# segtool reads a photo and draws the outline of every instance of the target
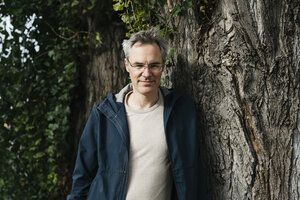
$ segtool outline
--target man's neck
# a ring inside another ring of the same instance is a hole
[[[133,109],[144,109],[152,107],[158,100],[159,96],[158,90],[156,90],[156,91],[150,94],[146,94],[146,95],[138,93],[138,92],[133,91],[128,98],[128,102],[127,102],[129,106]]]

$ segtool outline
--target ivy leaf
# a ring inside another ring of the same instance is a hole
[[[96,37],[95,35],[95,40],[97,41],[96,46],[96,48],[100,47],[102,44],[102,38],[99,32],[97,32],[95,33]]]
[[[78,0],[74,0],[71,5],[71,7],[73,7],[79,4],[79,1]]]
[[[180,13],[182,9],[179,5],[177,5],[173,8],[172,15],[174,17],[178,16],[179,12]]]
[[[24,103],[20,101],[20,103],[19,101],[16,105],[16,108],[19,108],[23,106],[24,104]]]
[[[63,67],[67,70],[69,70],[74,66],[74,62],[71,62],[69,63]]]
[[[116,11],[122,11],[124,8],[124,4],[121,4],[119,1],[117,4],[116,2],[113,6],[113,9]]]
[[[34,155],[33,156],[34,159],[37,159],[42,157],[46,154],[43,152],[39,152]]]
[[[190,9],[192,6],[192,1],[190,0],[189,1],[185,1],[183,2],[183,6],[185,9],[186,10]]]
[[[53,56],[54,58],[55,52],[54,50],[50,50],[48,53],[48,56],[52,58]]]
[[[57,86],[53,86],[50,90],[50,91],[52,95],[56,95],[58,91],[59,88]]]
[[[166,0],[158,0],[159,7],[160,6],[164,6],[166,4]]]
[[[171,56],[173,56],[175,52],[175,50],[173,49],[171,49],[168,54],[167,57],[166,61],[166,65],[167,65],[171,62],[170,61]]]
[[[88,10],[90,10],[94,8],[95,6],[96,0],[90,0],[91,4],[88,8]]]

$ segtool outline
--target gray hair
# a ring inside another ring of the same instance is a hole
[[[122,44],[124,53],[125,53],[125,58],[128,59],[129,59],[130,55],[130,51],[132,47],[135,43],[139,42],[142,44],[151,44],[155,43],[159,46],[162,59],[163,63],[167,62],[166,61],[167,53],[168,49],[168,45],[167,41],[163,38],[159,36],[160,31],[153,29],[155,28],[150,28],[152,29],[140,31],[137,33],[136,33],[127,40],[125,39]]]

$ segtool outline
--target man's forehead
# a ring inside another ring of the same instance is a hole
[[[146,47],[144,48],[148,49],[149,49],[149,48],[153,50],[151,51],[155,50],[153,51],[159,54],[160,54],[160,47],[155,43],[146,43],[138,42],[136,43],[131,47],[130,52],[131,52],[130,54],[134,52],[140,54],[138,53],[142,53],[142,54],[144,53],[140,52],[140,48]]]
[[[158,46],[157,43],[153,42],[146,42],[138,41],[132,45],[132,49],[134,47],[140,47],[146,45],[151,45]]]

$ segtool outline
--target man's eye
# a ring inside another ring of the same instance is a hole
[[[151,68],[159,68],[159,65],[155,64],[148,66]]]
[[[141,65],[135,65],[135,67],[139,68],[143,68],[145,66],[143,65],[139,64]]]

